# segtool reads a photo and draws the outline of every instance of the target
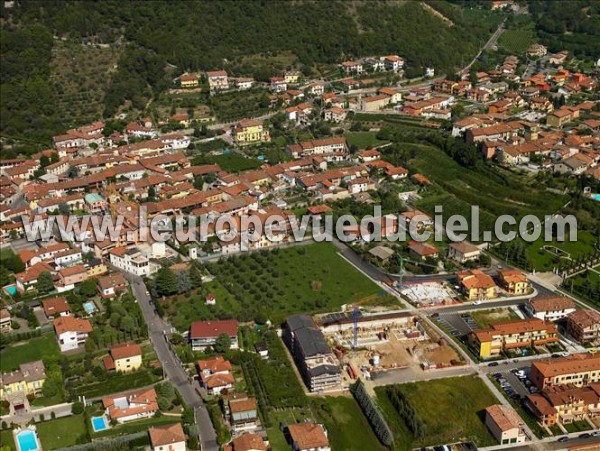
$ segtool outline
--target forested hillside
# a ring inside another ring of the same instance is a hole
[[[205,1],[171,1],[153,2],[108,0],[100,2],[39,0],[21,0],[14,9],[3,9],[2,44],[2,134],[45,141],[54,133],[73,125],[71,116],[56,109],[56,99],[64,95],[48,83],[53,38],[79,44],[106,44],[119,49],[118,70],[105,74],[110,80],[104,94],[104,116],[112,116],[125,102],[142,110],[149,99],[169,86],[174,72],[223,68],[234,72],[245,67],[240,61],[244,56],[287,52],[295,56],[298,68],[309,74],[321,65],[338,63],[347,58],[376,54],[395,53],[406,57],[408,74],[420,75],[424,66],[434,66],[439,73],[451,71],[475,53],[500,19],[498,14],[480,10],[480,20],[467,20],[459,7],[440,1],[428,1],[450,18],[455,25],[450,26],[418,2],[392,1],[288,1],[270,2],[251,0],[237,2]],[[253,65],[251,75],[263,80],[273,75],[274,67]]]

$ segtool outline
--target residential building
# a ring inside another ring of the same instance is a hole
[[[306,141],[299,143],[286,146],[285,151],[294,158],[297,159],[309,156],[317,155],[332,154],[334,153],[347,154],[348,149],[345,137],[333,137],[331,138],[325,138],[316,140]]]
[[[115,267],[140,277],[151,275],[151,268],[149,259],[136,248],[117,247],[109,251],[110,263],[115,266]]]
[[[97,278],[98,288],[101,297],[107,299],[112,298],[117,296],[123,292],[127,289],[127,282],[123,275],[119,273],[115,273],[105,276]]]
[[[530,285],[529,281],[524,273],[518,270],[509,268],[503,268],[498,271],[500,285],[508,294],[517,295],[523,295],[529,293],[530,289]]]
[[[215,344],[218,337],[222,334],[227,334],[231,340],[231,349],[238,349],[238,337],[237,339],[238,322],[234,320],[217,320],[215,321],[197,321],[192,323],[190,329],[190,342],[193,351],[202,351],[207,347]]]
[[[186,436],[183,430],[181,423],[175,423],[159,426],[151,426],[148,430],[151,448],[152,451],[187,451],[186,442]]]
[[[135,343],[125,343],[127,344],[116,345],[111,347],[108,355],[103,358],[103,364],[108,371],[115,371],[124,373],[134,371],[140,368],[142,364],[142,350],[140,345]]]
[[[497,297],[497,288],[491,276],[478,269],[469,270],[461,272],[457,275],[459,283],[465,296],[469,300],[476,300],[489,299]]]
[[[46,378],[45,367],[42,361],[40,360],[19,365],[19,370],[0,374],[0,401],[8,400],[17,395],[40,395]]]
[[[287,427],[292,444],[293,451],[331,451],[331,449],[325,428],[321,425],[313,422],[302,422],[304,423],[289,424]]]
[[[180,86],[183,88],[190,88],[197,87],[199,84],[199,78],[198,74],[192,74],[184,73],[186,74],[182,74],[179,78]]]
[[[460,242],[454,242],[449,245],[448,250],[448,254],[449,258],[453,259],[461,263],[465,263],[469,261],[474,261],[478,259],[481,254],[481,250],[476,246],[466,241]]]
[[[286,91],[288,82],[282,77],[271,77],[270,80],[270,89],[272,92],[279,93]]]
[[[338,360],[329,347],[321,331],[309,315],[298,314],[289,316],[286,321],[283,332],[283,338],[290,350],[301,374],[308,388],[313,392],[340,387],[341,381],[341,373]]]
[[[363,71],[363,66],[360,62],[352,61],[346,61],[341,64],[341,66],[345,73],[349,75],[360,75]]]
[[[155,388],[146,389],[136,390],[116,395],[107,396],[102,398],[102,402],[105,409],[105,414],[107,414],[111,420],[114,420],[121,424],[130,421],[143,418],[148,418],[155,415],[159,410]]]
[[[223,70],[218,71],[210,71],[206,72],[206,75],[209,86],[210,92],[216,92],[225,90],[229,89],[229,85],[227,72]]]
[[[222,391],[232,389],[235,382],[232,372],[232,367],[230,362],[226,360],[221,356],[218,356],[213,358],[201,360],[198,361],[198,370],[203,387],[211,394],[220,394]]]
[[[345,119],[347,114],[345,109],[340,107],[330,107],[324,111],[324,120],[336,123],[342,123]]]
[[[261,435],[253,433],[246,432],[234,438],[231,443],[223,446],[223,451],[266,451],[270,449],[263,439]]]
[[[376,111],[386,108],[391,102],[391,97],[385,94],[363,97],[359,96],[359,101],[358,106],[361,111],[365,111],[369,112]]]
[[[565,357],[536,360],[532,362],[529,380],[540,390],[552,387],[569,384],[579,387],[588,385],[592,383],[600,383],[600,353],[577,353]]]
[[[600,384],[596,383],[585,387],[561,386],[547,389],[537,394],[529,395],[524,403],[532,412],[538,421],[544,426],[548,427],[557,423],[568,424],[577,421],[583,421],[587,418],[591,419],[600,416]]]
[[[64,352],[77,349],[79,346],[84,345],[89,333],[92,332],[93,328],[90,322],[85,319],[79,319],[72,316],[61,316],[53,321],[55,332],[61,352]]]
[[[396,71],[394,72],[400,71],[403,67],[404,63],[404,59],[396,55],[390,55],[382,57],[385,70],[392,71]]]
[[[2,308],[1,310],[0,308],[0,333],[6,333],[11,331],[11,317],[10,313],[6,308]]]
[[[500,404],[496,404],[486,408],[486,414],[485,423],[492,434],[501,445],[521,443],[527,439],[523,428],[523,422],[515,410],[511,407]]]
[[[233,138],[236,144],[241,145],[257,144],[263,142],[269,142],[270,138],[269,131],[264,129],[263,122],[259,120],[246,119],[240,121],[233,129]]]
[[[243,396],[229,399],[228,403],[229,407],[230,422],[233,430],[236,432],[255,429],[258,425],[259,421],[257,405],[256,399],[253,397]]]
[[[504,322],[495,324],[487,329],[479,329],[475,330],[470,334],[469,339],[471,344],[478,352],[480,358],[484,359],[498,356],[504,351],[511,351],[516,349],[555,343],[559,341],[558,331],[553,323],[534,318]]]
[[[570,335],[581,344],[593,344],[600,341],[600,314],[594,310],[588,309],[583,310],[577,310],[571,313],[567,317],[567,330]]]
[[[61,297],[55,297],[42,300],[42,306],[45,314],[48,319],[53,319],[60,316],[67,316],[71,313],[69,304],[65,298]]]
[[[553,296],[547,297],[530,299],[525,305],[526,311],[532,316],[545,321],[555,321],[566,317],[571,313],[575,311],[575,305],[572,299],[565,296]]]

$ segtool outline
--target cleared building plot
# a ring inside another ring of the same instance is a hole
[[[449,285],[438,282],[423,282],[425,283],[409,284],[399,291],[414,305],[420,307],[454,304],[459,302],[459,294],[451,287]]]

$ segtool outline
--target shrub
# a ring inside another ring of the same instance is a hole
[[[84,406],[82,402],[74,402],[72,405],[72,412],[74,415],[78,415],[84,412]]]

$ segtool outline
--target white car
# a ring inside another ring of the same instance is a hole
[[[481,300],[477,300],[473,302],[473,305],[479,305],[483,302]]]

